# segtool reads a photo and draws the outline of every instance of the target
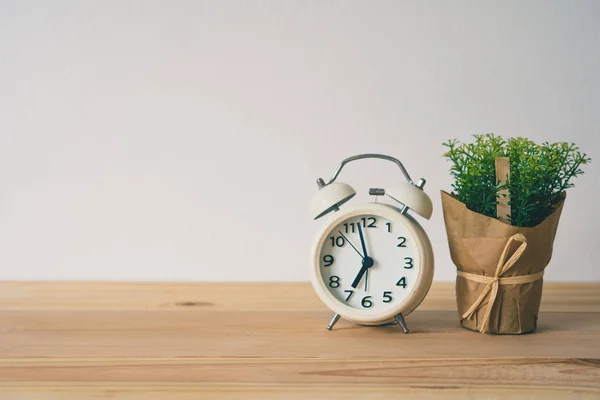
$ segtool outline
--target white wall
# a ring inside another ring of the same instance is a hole
[[[381,152],[400,157],[414,177],[426,177],[435,208],[433,219],[424,224],[432,239],[437,259],[436,280],[454,280],[456,270],[449,259],[438,192],[451,184],[441,142],[454,137],[467,140],[472,133],[495,132],[508,136],[524,135],[538,141],[574,141],[600,163],[600,1],[357,1],[92,1],[0,1],[0,279],[207,280],[308,280],[308,251],[318,224],[309,218],[308,205],[318,176],[329,177],[342,158],[361,152]],[[597,201],[600,195],[597,163],[592,163],[569,194],[556,241],[555,253],[546,275],[547,280],[600,280],[600,239]],[[364,194],[357,201],[366,201],[368,187],[384,186],[402,178],[393,164],[373,161],[350,165],[340,176]]]

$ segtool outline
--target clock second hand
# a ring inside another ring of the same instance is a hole
[[[338,231],[340,234],[350,245],[358,254],[363,260],[364,258],[364,256],[358,250],[349,240],[339,229]]]

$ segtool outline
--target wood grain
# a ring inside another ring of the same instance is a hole
[[[407,318],[413,333],[404,336],[396,326],[366,327],[342,321],[330,333],[324,328],[330,314],[318,301],[308,283],[258,283],[254,284],[62,282],[58,283],[0,282],[0,399],[79,399],[92,398],[157,399],[226,398],[242,399],[307,398],[363,398],[380,399],[402,394],[413,399],[448,398],[600,398],[600,284],[546,284],[538,333],[518,336],[496,336],[467,331],[458,325],[452,284],[435,284],[424,305]]]
[[[254,282],[237,283],[119,282],[38,282],[0,281],[0,310],[25,310],[82,309],[125,310],[178,309],[195,306],[214,311],[229,310],[250,310],[316,311],[327,309],[318,299],[309,283],[276,283]],[[541,311],[587,311],[600,312],[600,284],[592,283],[567,283],[545,282]],[[428,295],[418,310],[456,311],[454,282],[434,282]]]

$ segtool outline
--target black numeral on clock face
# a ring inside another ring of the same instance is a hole
[[[407,284],[406,282],[406,278],[405,277],[401,277],[396,284],[396,286],[401,286],[402,288],[406,288]]]
[[[361,220],[364,228],[377,228],[376,224],[377,220],[375,217],[370,217],[366,218],[364,216]]]
[[[357,228],[356,229],[356,224],[352,222],[353,223],[345,223],[343,224],[345,231],[346,234],[351,233],[355,233]]]
[[[324,257],[323,255],[324,266],[327,267],[331,266],[334,263],[335,259],[332,255],[325,255]]]
[[[371,296],[367,296],[362,299],[361,304],[364,308],[370,308],[373,304],[371,300]]]
[[[329,286],[333,288],[338,288],[340,285],[340,278],[337,276],[333,275],[332,277],[331,275],[329,282]]]
[[[345,244],[345,240],[343,236],[339,236],[337,237],[331,236],[330,238],[332,247],[336,247],[335,246],[339,247],[343,247]]]
[[[354,292],[354,290],[346,290],[343,292],[348,293],[348,295],[345,300],[346,302],[350,299]]]
[[[398,237],[399,244],[398,242],[397,247],[407,247],[406,244],[406,237],[399,236],[401,237]]]
[[[391,295],[393,293],[390,291],[384,291],[383,296],[383,302],[386,303],[390,303],[393,299]]]
[[[413,268],[413,259],[410,257],[406,257],[404,258],[405,262],[404,268],[406,269],[410,269]]]

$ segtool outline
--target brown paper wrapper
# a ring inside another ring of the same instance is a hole
[[[458,270],[473,274],[493,277],[500,257],[509,238],[519,232],[527,238],[527,248],[512,268],[501,276],[505,277],[527,275],[542,272],[551,259],[553,244],[564,201],[566,197],[563,192],[563,199],[552,214],[535,227],[517,227],[467,209],[466,205],[442,190],[442,204],[451,257]],[[536,331],[537,319],[541,298],[543,282],[541,278],[533,282],[522,284],[500,285],[498,293],[494,301],[489,321],[483,326],[483,315],[489,299],[483,302],[471,318],[460,318],[477,299],[485,288],[486,284],[473,281],[457,275],[456,286],[456,295],[460,322],[463,327],[488,333],[505,334],[519,334]],[[513,254],[517,245],[509,250],[508,257]]]

